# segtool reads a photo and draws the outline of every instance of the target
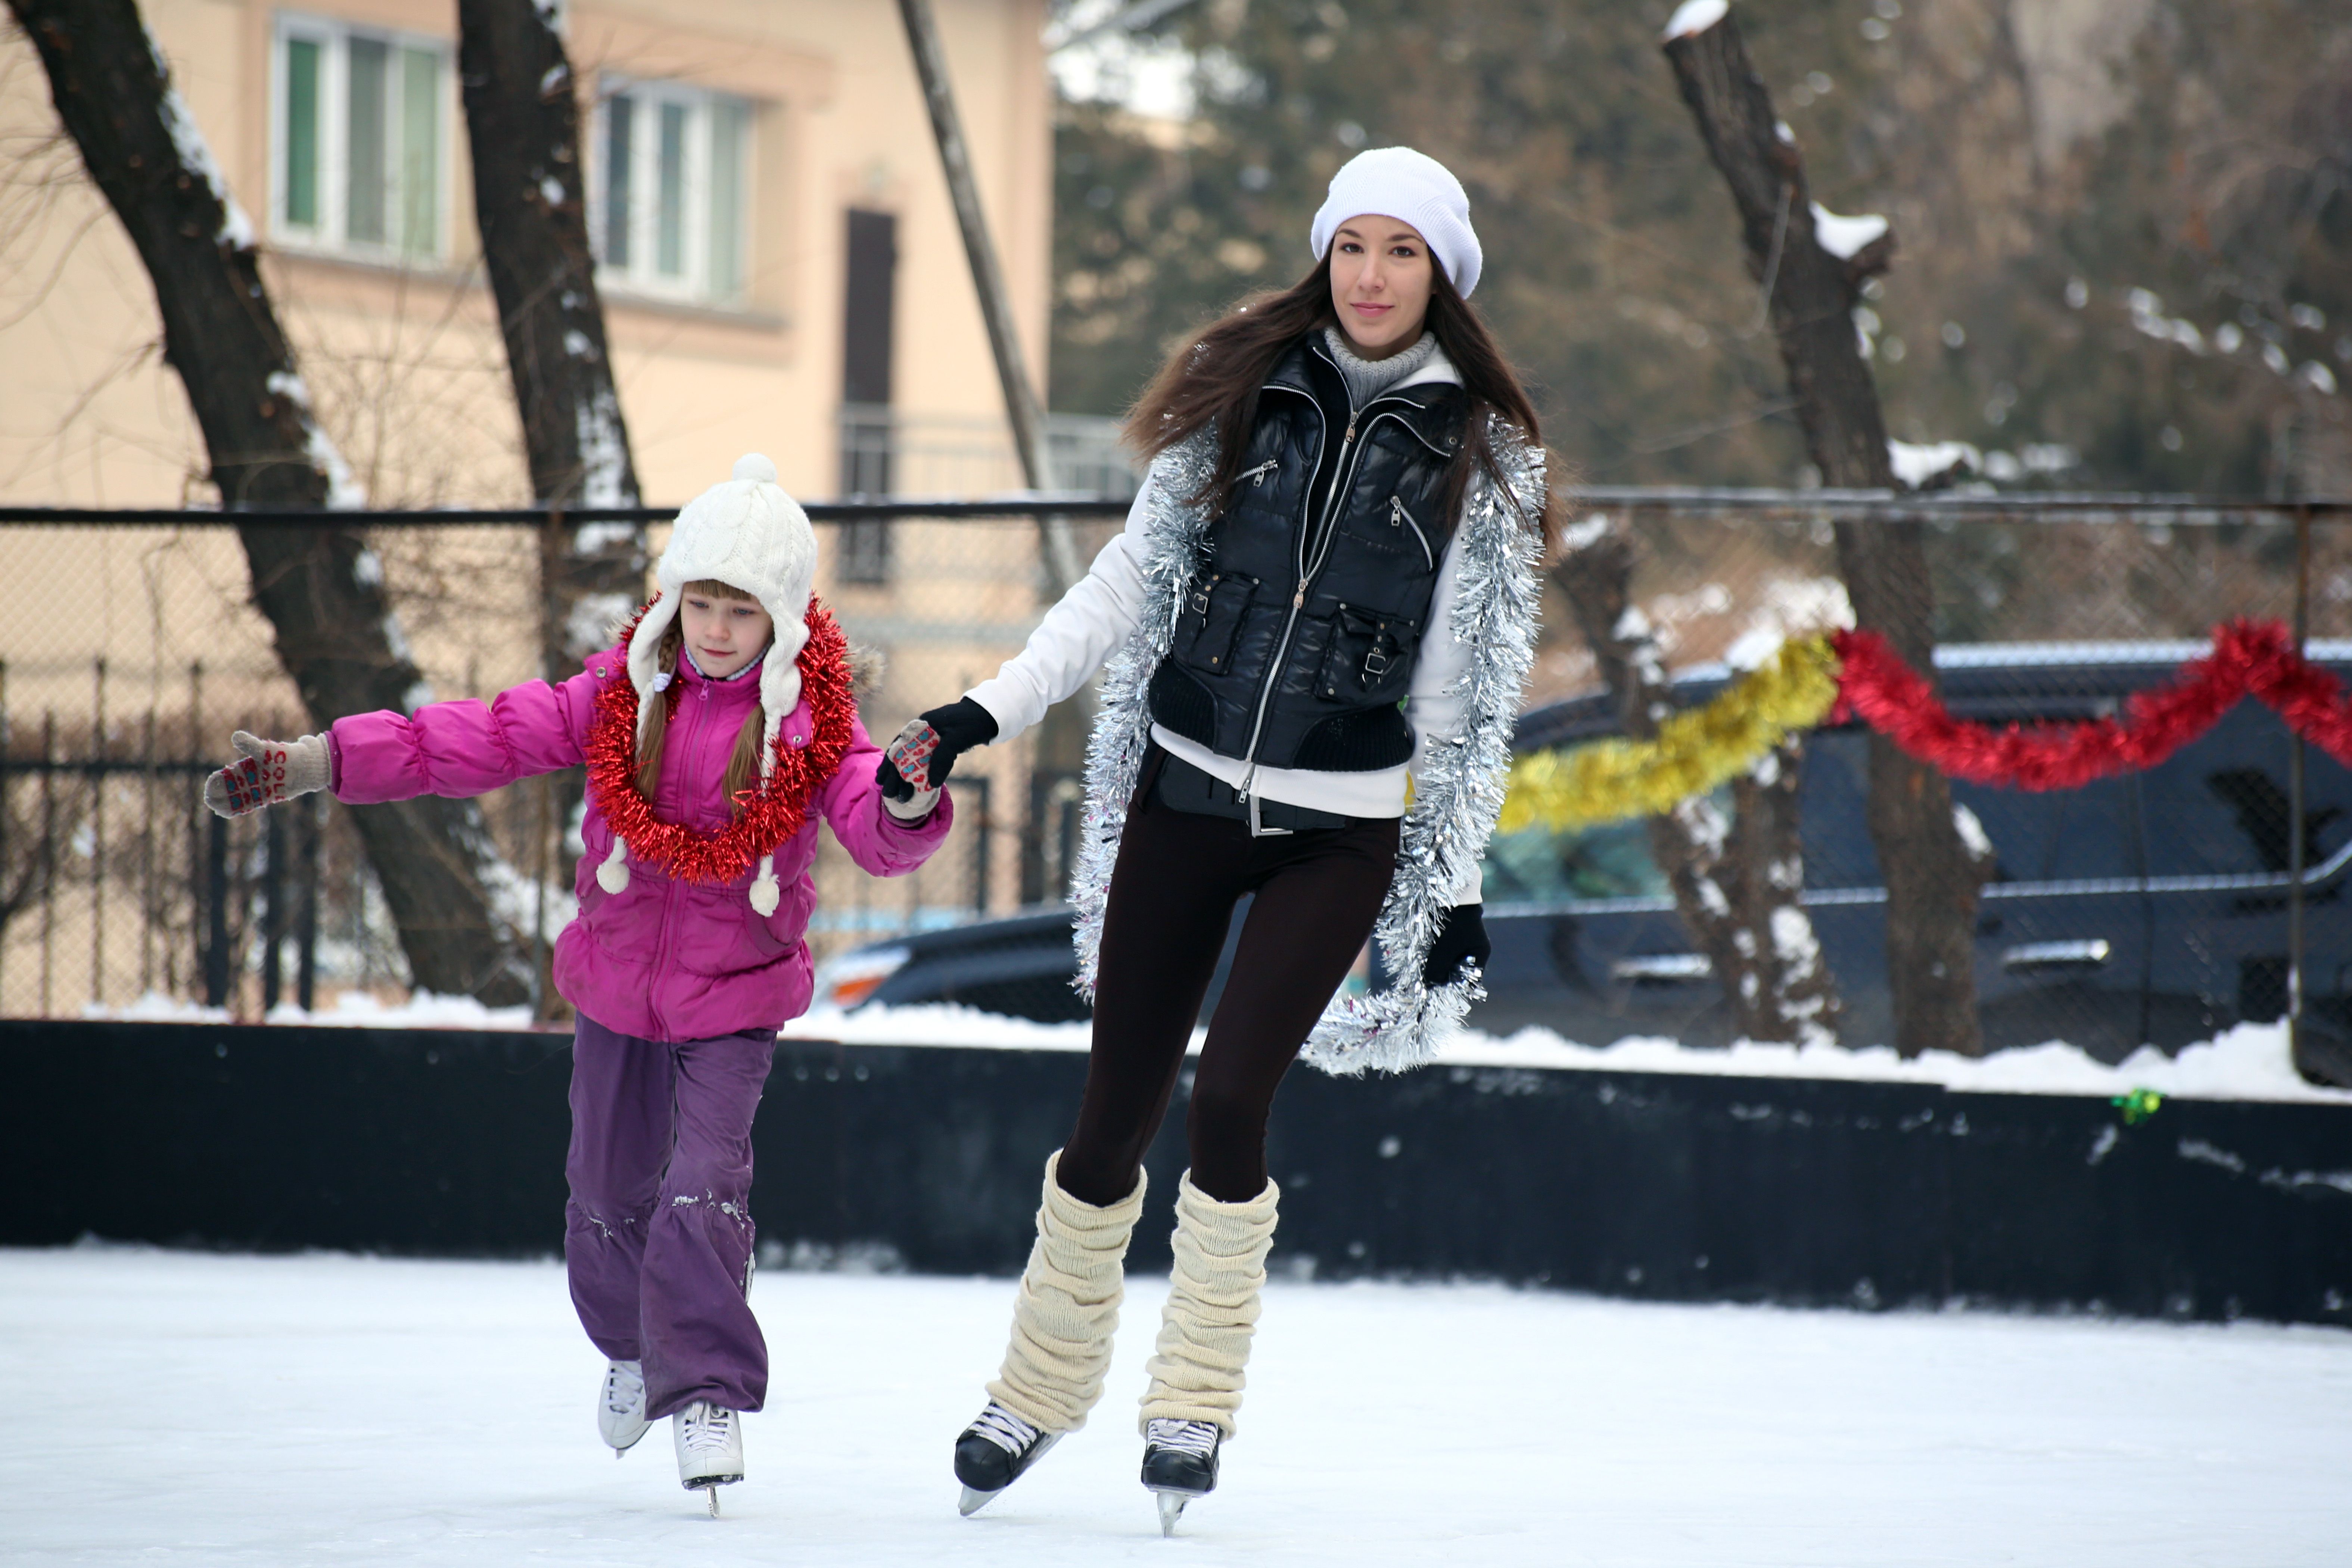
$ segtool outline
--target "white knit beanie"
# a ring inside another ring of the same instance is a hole
[[[1313,219],[1309,238],[1315,258],[1323,259],[1338,227],[1355,217],[1374,214],[1402,220],[1422,233],[1460,297],[1470,297],[1482,272],[1483,252],[1470,219],[1467,194],[1454,174],[1434,159],[1405,146],[1366,150],[1341,167],[1329,183],[1328,196]]]
[[[795,661],[809,637],[805,618],[817,563],[817,542],[803,510],[777,483],[777,469],[767,457],[752,453],[737,459],[730,480],[711,487],[682,510],[656,570],[657,597],[646,613],[628,647],[628,670],[639,701],[639,734],[669,681],[658,672],[658,651],[663,637],[676,619],[681,593],[688,583],[716,580],[751,594],[774,621],[774,636],[759,679],[762,710],[761,780],[772,775],[780,725],[800,702],[802,680]],[[749,898],[761,916],[772,915],[781,900],[772,852],[762,858]],[[612,850],[596,873],[600,886],[615,894],[629,885],[625,843],[617,834]]]

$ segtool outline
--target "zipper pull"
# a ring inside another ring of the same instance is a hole
[[[1391,500],[1391,521],[1390,525],[1393,528],[1401,525],[1405,516],[1400,498],[1392,496]]]
[[[1302,575],[1294,596],[1293,610],[1303,608],[1308,579]]]
[[[1356,416],[1351,414],[1349,422],[1343,436],[1343,447],[1352,444],[1356,434]]]

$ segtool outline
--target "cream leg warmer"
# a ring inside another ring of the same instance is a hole
[[[1257,1197],[1240,1203],[1219,1203],[1193,1185],[1188,1172],[1180,1182],[1171,1287],[1154,1354],[1146,1366],[1151,1381],[1143,1398],[1139,1426],[1161,1418],[1213,1422],[1229,1439],[1234,1433],[1249,1347],[1260,1312],[1265,1268],[1277,1218],[1278,1186],[1271,1181]]]
[[[986,1386],[990,1397],[1042,1431],[1063,1434],[1079,1428],[1100,1396],[1123,1295],[1123,1262],[1144,1198],[1147,1183],[1140,1171],[1133,1192],[1117,1204],[1099,1207],[1083,1203],[1058,1187],[1058,1150],[1046,1163],[1035,1242],[1018,1288],[1011,1338],[1001,1373]]]

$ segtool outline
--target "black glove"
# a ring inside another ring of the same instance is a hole
[[[908,724],[887,746],[877,772],[877,784],[887,797],[901,801],[911,800],[918,788],[937,789],[946,783],[957,757],[962,752],[992,741],[999,731],[995,719],[984,707],[967,697],[954,703],[929,710]]]
[[[1432,988],[1461,979],[1465,961],[1475,964],[1483,971],[1492,955],[1492,944],[1483,927],[1482,905],[1474,903],[1453,906],[1446,911],[1433,940],[1423,971],[1423,984]]]

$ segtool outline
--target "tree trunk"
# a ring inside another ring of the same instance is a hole
[[[1706,30],[1671,37],[1664,46],[1684,95],[1739,211],[1748,268],[1762,287],[1810,455],[1830,487],[1892,489],[1895,484],[1880,405],[1851,319],[1862,283],[1892,258],[1891,233],[1842,258],[1820,244],[1798,147],[1781,133],[1767,89],[1748,61],[1736,22],[1727,14]],[[1874,733],[1870,741],[1868,823],[1887,890],[1887,969],[1897,1049],[1906,1057],[1931,1048],[1981,1054],[1973,979],[1974,934],[1980,876],[1955,824],[1948,780]],[[1919,525],[1840,522],[1835,529],[1841,569],[1858,623],[1884,633],[1910,664],[1933,681],[1933,594]]]
[[[1796,796],[1802,747],[1793,738],[1735,784],[1735,819],[1702,795],[1648,821],[1653,855],[1668,878],[1679,914],[1721,984],[1738,1038],[1794,1043],[1833,1042],[1839,1008],[1835,989],[1801,903],[1802,865]],[[1624,535],[1612,532],[1566,555],[1552,570],[1618,707],[1622,731],[1631,740],[1650,741],[1671,709],[1670,686],[1653,628],[1631,601],[1633,548]]]
[[[473,168],[477,220],[520,418],[535,503],[550,513],[540,537],[542,669],[551,683],[573,676],[644,597],[647,554],[644,529],[632,523],[565,523],[564,508],[640,505],[630,445],[615,387],[588,232],[577,83],[551,10],[529,0],[459,0],[459,71]],[[584,795],[584,773],[568,769],[551,778],[559,874],[567,884],[575,875],[580,844],[568,829]]]
[[[131,0],[7,0],[40,55],[62,122],[138,250],[158,296],[166,359],[179,374],[205,440],[224,507],[234,511],[356,506],[360,500],[339,455],[316,421],[296,363],[259,276],[251,224],[235,204]],[[356,527],[240,526],[256,604],[273,626],[278,652],[316,724],[382,707],[413,708],[426,691],[388,610],[381,565]],[[528,1000],[529,985],[485,889],[501,868],[471,804],[427,799],[353,809],[352,816],[397,925],[415,985],[503,1006]]]

